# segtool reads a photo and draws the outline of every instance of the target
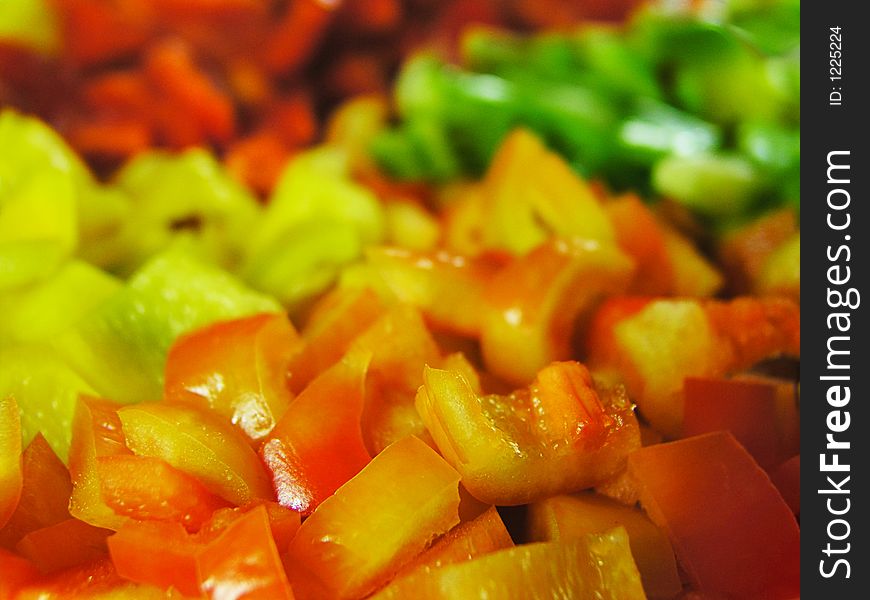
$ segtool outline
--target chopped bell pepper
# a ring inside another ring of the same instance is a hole
[[[216,415],[188,406],[159,403],[143,403],[124,407],[118,410],[118,417],[122,423],[127,445],[136,455],[158,457],[176,468],[198,479],[211,492],[236,505],[242,505],[254,499],[271,499],[273,495],[266,473],[255,452],[249,445],[244,435]]]
[[[322,297],[314,307],[301,333],[305,343],[299,353],[294,356],[289,367],[290,377],[290,386],[294,393],[299,393],[319,374],[335,363],[346,353],[354,339],[376,321],[383,311],[381,299],[369,288],[343,288],[339,287]]]
[[[641,577],[644,589],[648,596],[655,598],[673,598],[682,590],[682,584],[678,572],[673,550],[666,534],[656,526],[639,509],[620,504],[596,494],[585,493],[572,496],[556,496],[530,505],[529,512],[530,541],[554,541],[578,538],[591,533],[604,533],[614,527],[623,526],[628,534],[630,548]]]
[[[779,382],[756,379],[734,379],[686,377],[683,386],[684,405],[683,438],[718,431],[729,431],[745,448],[762,468],[769,470],[799,452],[799,419],[795,386],[789,382]]]
[[[486,283],[499,266],[500,259],[487,257],[469,258],[444,251],[417,253],[402,249],[385,247],[369,248],[367,255],[367,263],[372,272],[371,277],[380,282],[390,295],[405,303],[420,309],[429,322],[435,327],[470,336],[478,336],[480,329],[479,315],[483,312],[483,291]]]
[[[107,556],[106,539],[113,531],[93,526],[74,518],[69,518],[58,523],[28,533],[16,545],[16,551],[29,560],[43,573],[50,573],[91,562]]]
[[[131,453],[126,446],[121,424],[117,411],[118,405],[112,402],[84,396],[80,396],[76,406],[73,422],[73,431],[69,457],[69,466],[72,488],[69,505],[69,510],[72,516],[95,526],[116,530],[129,519],[118,514],[107,505],[103,499],[97,467],[99,457]]]
[[[72,486],[69,472],[41,434],[37,434],[24,450],[21,457],[22,481],[21,494],[14,512],[4,526],[0,526],[0,546],[11,548],[25,535],[38,529],[58,523],[70,517],[68,506]]]
[[[403,565],[424,549],[433,538],[446,532],[459,522],[457,511],[459,475],[432,449],[414,437],[408,437],[391,445],[372,460],[364,469],[329,498],[305,521],[290,545],[288,564],[314,580],[334,598],[359,598],[373,591],[390,579]]]
[[[418,570],[430,571],[448,565],[467,561],[479,556],[514,546],[513,541],[495,507],[490,505],[485,511],[471,520],[461,523],[439,538],[427,549],[402,568],[395,578],[397,580]]]
[[[266,508],[261,506],[249,511],[227,526],[223,533],[204,547],[197,555],[196,560],[201,581],[200,589],[211,598],[230,598],[254,600],[260,598],[294,600],[271,530]]]
[[[126,579],[163,588],[173,587],[186,596],[200,596],[200,577],[196,558],[201,546],[193,537],[189,536],[179,523],[164,521],[135,521],[131,520],[114,535],[108,538],[107,542],[112,561],[119,575]]]
[[[639,482],[641,504],[654,522],[668,532],[680,563],[695,588],[704,593],[743,598],[787,599],[798,596],[800,587],[800,531],[792,513],[769,479],[744,448],[728,432],[718,432],[669,443],[644,447],[629,456],[629,472]]]
[[[69,453],[72,421],[79,394],[95,394],[94,389],[80,377],[62,357],[49,347],[36,344],[19,345],[11,344],[0,349],[0,396],[11,395],[16,398],[20,412],[23,443],[28,443],[41,432],[62,461],[66,462]],[[51,419],[45,418],[49,414],[53,415]]]
[[[350,352],[340,361],[312,381],[294,401],[260,448],[260,455],[271,478],[273,488],[280,504],[307,515],[362,469],[369,462],[370,458],[363,441],[360,423],[364,400],[366,375],[371,357],[369,352]]]
[[[552,363],[540,371],[532,384],[507,396],[477,395],[460,373],[428,368],[424,371],[424,385],[417,395],[417,408],[442,454],[463,476],[463,484],[479,501],[500,505],[522,504],[556,494],[580,490],[600,482],[623,468],[628,453],[640,446],[639,430],[631,405],[620,390],[596,389],[586,368],[575,362]]]
[[[413,597],[421,600],[482,597],[494,600],[512,600],[520,597],[577,599],[599,598],[603,600],[641,600],[646,598],[637,569],[632,558],[625,529],[617,528],[602,534],[590,534],[578,539],[555,542],[527,544],[483,555],[472,560],[429,570],[419,570],[406,577],[397,580],[372,598],[376,600],[388,600]]]
[[[182,336],[170,348],[167,358],[164,387],[164,399],[171,403],[187,404],[213,411],[233,424],[253,441],[261,440],[270,432],[286,410],[292,397],[287,384],[288,365],[301,344],[291,323],[284,314],[261,314],[236,320],[220,322]]]
[[[800,308],[791,301],[778,298],[765,299],[739,298],[729,301],[674,299],[647,300],[612,298],[601,309],[602,317],[592,328],[587,344],[590,364],[595,370],[616,370],[625,382],[641,413],[656,430],[671,438],[680,436],[683,416],[682,382],[685,377],[716,377],[746,369],[768,356],[800,356]]]
[[[38,578],[40,574],[36,567],[28,560],[1,547],[0,548],[0,597],[5,600],[19,597],[18,594],[19,590]]]
[[[281,312],[281,306],[273,299],[251,290],[226,272],[202,262],[179,250],[170,250],[154,257],[131,278],[123,289],[86,316],[69,331],[54,341],[54,345],[69,362],[100,394],[125,403],[159,399],[162,394],[164,368],[167,351],[178,336],[213,322],[264,312]]]
[[[580,238],[554,239],[538,247],[522,258],[518,258],[496,273],[485,289],[486,309],[482,316],[481,347],[485,363],[489,371],[513,385],[527,385],[539,370],[552,362],[570,358],[573,327],[583,327],[597,305],[605,295],[619,294],[627,290],[633,271],[632,260],[614,246]]]
[[[365,403],[361,418],[361,425],[366,446],[373,457],[393,442],[409,435],[413,435],[430,444],[431,439],[414,405],[415,395],[421,383],[424,366],[438,364],[441,359],[438,347],[417,311],[407,306],[400,306],[390,310],[357,338],[351,348],[359,352],[370,352],[372,357],[366,382]]]
[[[212,516],[214,511],[227,505],[225,501],[211,493],[195,478],[173,467],[158,458],[123,454],[97,457],[97,470],[102,498],[106,505],[119,515],[139,520],[150,520],[178,522],[189,531],[195,531]]]

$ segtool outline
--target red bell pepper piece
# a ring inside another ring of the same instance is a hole
[[[553,495],[587,488],[617,473],[624,467],[626,456],[640,445],[638,425],[628,399],[618,390],[596,390],[587,369],[577,362],[552,363],[541,371],[530,386],[506,396],[476,394],[460,373],[427,368],[424,374],[425,384],[418,393],[417,408],[443,455],[462,475],[463,484],[478,500],[499,505],[521,504]]]
[[[785,461],[771,472],[771,480],[777,488],[785,501],[795,515],[800,515],[800,455],[796,455]]]
[[[5,600],[10,600],[18,597],[17,594],[21,588],[38,578],[40,574],[38,570],[30,561],[7,550],[0,548],[0,599]]]
[[[363,352],[352,352],[313,381],[292,404],[260,449],[260,455],[271,477],[274,490],[280,504],[304,514],[309,513],[368,463],[370,458],[363,441],[359,422],[363,408],[365,379],[371,354]]]
[[[169,350],[166,366],[164,396],[167,401],[188,404],[213,411],[226,418],[253,440],[260,440],[270,432],[285,411],[292,397],[287,385],[287,369],[293,356],[301,344],[291,323],[284,314],[261,314],[250,317],[218,323],[180,337]]]
[[[189,531],[195,531],[210,518],[215,510],[227,506],[227,502],[210,492],[195,478],[173,467],[159,458],[130,455],[97,457],[97,469],[103,501],[118,514],[140,520],[174,521],[182,525]]]
[[[58,523],[71,517],[68,508],[72,485],[67,468],[54,452],[40,432],[22,452],[22,490],[17,507],[5,526],[0,529],[0,546],[13,547],[25,535],[35,530]]]
[[[793,514],[765,473],[729,432],[718,432],[640,449],[629,456],[629,472],[639,483],[641,504],[655,523],[667,531],[682,566],[694,587],[701,592],[745,599],[792,599],[800,593],[800,532]]]
[[[799,452],[799,429],[796,391],[793,384],[759,380],[689,377],[684,380],[684,409],[683,436],[687,437],[722,430],[730,431],[763,468],[770,469]]]
[[[16,546],[16,551],[29,560],[43,573],[50,573],[91,562],[105,557],[107,553],[106,538],[111,534],[111,530],[95,527],[73,517],[56,524],[31,532],[23,537]]]

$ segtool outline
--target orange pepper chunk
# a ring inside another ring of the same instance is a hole
[[[29,560],[43,573],[51,573],[97,560],[106,556],[107,552],[106,539],[112,532],[111,530],[95,527],[73,517],[56,524],[31,532],[22,538],[16,546],[16,551]]]
[[[573,496],[557,496],[529,505],[529,532],[531,541],[554,541],[577,538],[590,533],[603,533],[617,526],[624,527],[629,537],[630,548],[640,574],[644,589],[651,598],[673,598],[682,590],[682,584],[678,572],[673,550],[666,534],[650,521],[643,512],[634,507],[625,506],[600,495],[584,493]]]
[[[642,448],[629,456],[629,471],[639,483],[641,504],[654,522],[668,532],[681,565],[698,591],[738,598],[788,599],[798,596],[800,587],[800,530],[792,513],[765,473],[729,432],[719,432]]]
[[[352,348],[359,352],[371,352],[372,358],[366,383],[365,407],[361,419],[364,440],[370,453],[374,456],[392,443],[409,435],[413,435],[427,442],[431,441],[427,430],[415,408],[414,401],[417,390],[422,383],[422,374],[425,364],[437,364],[440,360],[439,349],[418,312],[411,307],[401,306],[389,311],[354,341]]]
[[[446,565],[467,561],[481,555],[514,546],[513,541],[495,507],[491,506],[481,514],[469,521],[461,523],[440,538],[430,547],[405,566],[396,576],[397,580],[419,569],[430,571]]]
[[[23,486],[21,434],[21,426],[18,405],[14,397],[10,396],[0,396],[0,527],[3,527],[14,513],[19,502]]]
[[[687,377],[719,377],[742,370],[767,357],[784,355],[800,357],[800,308],[793,301],[777,298],[764,299],[740,298],[728,301],[684,299],[661,299],[639,302],[617,298],[608,302],[601,310],[606,316],[596,317],[587,343],[589,361],[592,369],[619,373],[641,414],[656,429],[667,437],[677,438],[682,430],[684,405],[683,380]],[[625,306],[624,312],[614,307]]]
[[[200,577],[197,562],[197,555],[201,548],[200,544],[184,530],[179,523],[165,521],[130,521],[107,540],[112,562],[121,577],[135,582],[153,585],[163,588],[173,587],[186,596],[198,596],[200,592]]]
[[[555,542],[526,544],[483,555],[470,560],[429,570],[422,569],[394,582],[374,596],[372,600],[386,600],[410,598],[421,600],[463,598],[486,598],[490,600],[513,600],[517,598],[557,598],[569,600],[586,600],[593,598],[604,600],[641,600],[646,598],[629,548],[628,537],[624,529],[618,528],[602,534],[590,534],[578,539]]]
[[[212,598],[256,599],[261,598],[293,600],[293,596],[272,534],[266,508],[258,506],[231,523],[220,536],[211,542],[197,554],[196,560],[201,581],[201,589]]]
[[[259,507],[264,506],[269,523],[271,534],[279,553],[285,552],[290,542],[300,527],[301,521],[299,513],[274,502],[258,502],[244,507],[222,508],[215,511],[210,518],[197,533],[197,539],[203,542],[208,542],[218,537],[233,523],[246,513]]]
[[[575,361],[551,364],[540,372],[532,385],[506,396],[476,394],[461,373],[427,368],[424,373],[425,384],[418,393],[416,406],[442,454],[462,475],[463,485],[480,501],[501,505],[523,504],[553,495],[587,488],[619,472],[625,465],[626,455],[640,445],[639,429],[630,403],[621,390],[596,390],[587,369]]]
[[[215,414],[189,406],[160,403],[141,403],[120,408],[118,415],[123,425],[128,447],[137,455],[160,458],[176,468],[196,478],[212,493],[236,505],[242,505],[256,498],[269,500],[273,496],[267,475],[255,452],[249,445],[246,437]]]
[[[603,204],[614,228],[617,244],[636,262],[637,268],[631,283],[630,293],[645,295],[665,295],[673,288],[673,268],[668,255],[665,236],[661,226],[652,211],[634,194],[626,194]]]
[[[71,598],[122,598],[132,600],[162,598],[173,599],[182,597],[175,591],[164,591],[154,587],[140,585],[124,579],[118,575],[111,561],[106,557],[33,580],[19,591],[16,600],[65,600]]]
[[[361,598],[386,582],[405,564],[422,551],[432,539],[446,532],[458,523],[459,477],[455,470],[427,445],[414,437],[408,437],[389,446],[360,472],[321,504],[315,512],[305,520],[290,546],[287,562],[294,568],[307,573],[333,598]]]
[[[81,396],[78,401],[73,420],[73,430],[69,455],[69,465],[72,487],[69,505],[70,515],[98,527],[117,529],[126,522],[127,518],[117,514],[103,500],[97,468],[98,457],[120,454],[130,454],[130,450],[126,447],[120,420],[117,413],[118,404],[105,400]]]
[[[367,250],[367,261],[374,273],[397,299],[419,309],[434,327],[469,336],[478,337],[481,327],[480,316],[484,311],[484,293],[486,282],[491,279],[503,260],[494,256],[480,257],[472,259],[442,251],[431,253],[420,253],[398,248],[378,247]]]
[[[287,385],[287,368],[301,344],[291,323],[284,314],[261,314],[250,317],[221,322],[180,337],[169,350],[166,365],[164,391],[165,400],[172,403],[186,404],[215,412],[233,424],[252,440],[256,441],[265,438],[285,412],[292,396]]]
[[[571,357],[571,339],[575,326],[583,326],[603,296],[625,292],[633,271],[633,261],[615,246],[577,238],[568,238],[549,241],[510,263],[492,278],[485,290],[486,305],[481,335],[481,345],[485,362],[489,370],[513,385],[527,385],[539,370],[554,361]]]
[[[305,514],[309,513],[366,465],[370,458],[363,441],[359,422],[363,408],[365,379],[371,355],[365,352],[350,353],[341,361],[316,378],[296,399],[261,447],[260,455],[270,475],[277,499],[281,505]]]
[[[380,298],[368,288],[339,288],[323,296],[315,305],[301,333],[305,343],[301,351],[294,357],[289,368],[291,376],[290,383],[292,389],[297,393],[301,391],[319,374],[335,363],[346,353],[354,339],[378,319],[384,309]]]
[[[66,467],[54,452],[41,433],[37,434],[23,452],[21,460],[22,468],[22,488],[18,505],[5,526],[0,529],[0,546],[13,547],[26,533],[51,525],[70,518],[68,507],[72,486],[69,473]]]
[[[189,531],[195,531],[212,516],[214,511],[227,505],[225,501],[211,493],[196,479],[177,469],[160,459],[146,456],[118,455],[97,458],[97,469],[103,501],[118,514],[139,520],[177,521]]]

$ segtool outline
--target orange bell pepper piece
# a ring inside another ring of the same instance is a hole
[[[684,381],[684,407],[683,436],[687,437],[723,430],[730,431],[763,468],[771,469],[799,452],[799,420],[795,385],[787,382],[778,383],[762,380],[687,377]]]
[[[195,478],[173,467],[159,458],[130,455],[97,457],[97,469],[103,501],[118,514],[140,520],[174,521],[182,525],[189,531],[196,531],[210,518],[215,510],[227,506],[225,501],[211,493]]]
[[[646,598],[629,548],[628,537],[624,529],[618,528],[603,534],[590,534],[578,539],[555,542],[526,544],[483,555],[472,560],[429,570],[421,569],[393,583],[371,598],[378,600],[413,598],[420,600],[483,597],[493,600],[512,600],[518,598],[558,598],[582,600],[597,598],[604,600],[642,600]]]
[[[622,377],[642,416],[656,429],[669,438],[680,436],[683,419],[683,380],[687,377],[719,377],[742,370],[769,356],[789,355],[800,357],[800,308],[793,301],[776,298],[766,299],[742,298],[726,301],[679,299],[662,299],[650,301],[627,301],[632,307],[621,312],[612,306],[625,304],[625,299],[614,298],[600,310],[610,314],[605,318],[596,317],[587,344],[589,365],[597,371],[615,371]]]
[[[463,485],[480,501],[499,505],[522,504],[556,494],[584,489],[616,473],[625,466],[626,455],[640,445],[638,425],[628,399],[619,391],[597,391],[586,368],[575,362],[553,363],[541,371],[530,386],[507,396],[479,396],[460,373],[427,368],[424,373],[425,384],[417,395],[417,408],[443,455],[462,475]]]
[[[15,510],[4,527],[0,528],[0,546],[13,547],[25,535],[35,530],[58,523],[71,517],[68,508],[72,486],[68,470],[54,452],[41,433],[38,433],[24,450],[21,458],[23,483],[19,501]]]
[[[220,536],[229,526],[248,512],[261,506],[265,508],[270,527],[271,534],[279,553],[284,553],[301,525],[300,513],[273,502],[259,502],[245,507],[221,508],[214,512],[211,517],[197,533],[197,539],[203,542],[208,542]]]
[[[592,533],[603,533],[617,526],[623,526],[628,534],[630,548],[640,574],[645,592],[652,598],[673,598],[682,590],[682,584],[678,572],[673,550],[666,534],[650,521],[643,512],[634,507],[625,506],[600,495],[584,493],[573,496],[558,496],[534,503],[529,508],[529,536],[532,541],[554,541],[577,538]]]
[[[430,324],[437,328],[467,336],[476,337],[480,334],[480,316],[484,311],[484,287],[504,261],[501,257],[490,256],[470,258],[441,251],[430,253],[417,253],[404,249],[380,247],[367,249],[367,263],[375,275],[392,294],[401,301],[419,309]]]
[[[629,472],[639,482],[641,504],[654,522],[668,532],[681,565],[698,591],[738,598],[790,599],[800,594],[800,534],[798,525],[791,511],[764,472],[729,432],[718,432],[640,449],[629,456]]]
[[[604,296],[625,292],[633,272],[633,261],[615,246],[577,238],[552,240],[536,248],[526,255],[513,261],[495,275],[485,289],[486,304],[481,335],[481,346],[485,363],[489,370],[513,385],[527,385],[539,370],[554,361],[568,359],[571,355],[571,339],[575,326],[583,327],[597,305]]]
[[[222,534],[203,548],[197,555],[196,560],[201,581],[201,589],[212,598],[232,598],[253,600],[259,598],[292,600],[293,596],[272,534],[266,508],[261,505],[246,513],[229,525]]]
[[[363,408],[365,379],[371,355],[365,352],[351,353],[312,382],[292,404],[260,449],[260,455],[271,477],[276,496],[281,505],[305,514],[309,513],[366,465],[370,459],[362,438],[360,419]]]
[[[113,532],[111,530],[95,527],[73,517],[56,524],[28,533],[16,544],[16,551],[29,560],[43,573],[50,573],[91,562],[107,556],[106,538]]]
[[[630,293],[644,295],[665,295],[672,289],[673,279],[673,266],[669,260],[664,233],[661,226],[652,211],[634,194],[626,194],[608,201],[603,205],[614,228],[617,244],[635,261],[637,268],[631,283]]]
[[[410,307],[402,306],[392,309],[355,340],[352,347],[357,352],[371,352],[372,358],[366,383],[366,398],[361,423],[366,446],[371,454],[375,455],[392,443],[409,435],[413,435],[429,443],[431,439],[414,405],[416,391],[422,383],[422,374],[425,364],[436,364],[441,360],[439,349],[418,312]]]
[[[131,520],[107,540],[112,562],[121,577],[135,582],[154,585],[163,589],[173,587],[186,596],[200,596],[200,577],[196,558],[201,546],[194,538],[187,534],[180,524],[173,522],[149,521],[135,521]]]
[[[430,571],[446,565],[467,561],[478,556],[514,546],[513,541],[495,507],[491,506],[472,520],[461,523],[437,540],[432,545],[404,567],[396,576],[397,580],[419,569]]]
[[[126,446],[120,420],[117,414],[118,405],[110,401],[82,396],[78,400],[73,420],[73,430],[69,455],[69,465],[72,487],[69,505],[70,515],[98,527],[117,529],[126,522],[127,518],[117,514],[103,500],[97,468],[97,457],[131,453]]]
[[[17,401],[11,396],[0,396],[0,529],[4,526],[16,510],[23,487],[21,432],[20,416]]]
[[[177,469],[195,477],[211,492],[236,505],[243,505],[254,499],[272,499],[273,495],[268,477],[256,454],[243,434],[216,415],[190,406],[161,403],[142,403],[118,409],[118,417],[123,425],[128,447],[138,456],[150,456],[162,459]]]
[[[368,288],[338,288],[324,295],[314,306],[301,334],[305,342],[303,348],[293,359],[289,368],[291,376],[290,385],[295,393],[301,392],[315,377],[338,361],[346,353],[354,339],[378,319],[384,309],[380,298]]]
[[[166,363],[164,397],[167,402],[187,404],[211,410],[227,419],[253,440],[261,440],[270,432],[286,410],[292,396],[287,385],[287,369],[293,356],[301,345],[296,332],[285,314],[261,314],[255,316],[217,323],[181,337],[170,348]]]
[[[377,456],[357,475],[324,501],[302,525],[290,546],[287,564],[302,577],[311,577],[333,598],[361,598],[390,579],[400,568],[423,550],[431,539],[444,533],[459,522],[457,511],[459,500],[458,488],[459,474],[427,445],[414,437],[409,437],[392,444]]]

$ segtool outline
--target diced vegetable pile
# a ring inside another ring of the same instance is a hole
[[[458,61],[433,51],[411,55],[401,68],[392,95],[355,95],[332,112],[316,145],[314,135],[262,161],[275,176],[258,179],[232,168],[227,141],[193,137],[172,150],[143,143],[109,174],[74,134],[7,106],[0,117],[0,599],[72,598],[359,599],[782,599],[799,598],[799,371],[800,343],[799,118],[799,2],[730,1],[675,11],[646,7],[621,26],[586,25],[556,33],[518,34],[490,26],[465,30]],[[149,28],[136,39],[73,47],[77,61],[135,47],[135,64],[176,51]],[[61,23],[99,22],[101,2],[59,2]],[[210,3],[162,1],[154,5],[193,28]],[[255,1],[215,0],[216,17],[258,14]],[[55,43],[33,16],[36,29],[12,36],[31,47]],[[287,11],[327,6],[305,0]],[[200,23],[206,40],[222,27]],[[518,2],[515,10],[533,15],[533,3]]]

